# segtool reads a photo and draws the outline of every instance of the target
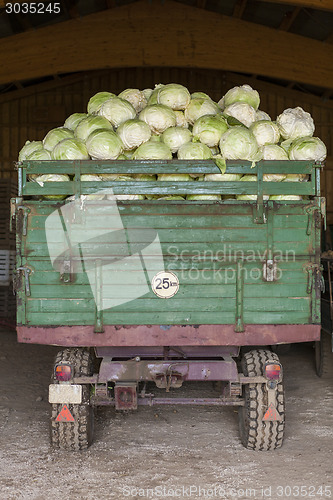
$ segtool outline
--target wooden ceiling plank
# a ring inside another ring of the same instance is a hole
[[[259,0],[260,2],[265,3],[276,3],[280,4],[291,5],[295,7],[305,8],[309,8],[317,10],[333,11],[333,0]]]
[[[159,1],[150,3],[141,0],[118,8],[104,11],[53,25],[31,32],[3,38],[0,59],[0,84],[16,81],[38,78],[58,73],[67,73],[107,68],[136,67],[186,67],[216,69],[254,74],[290,81],[294,81],[327,88],[333,88],[333,49],[332,45],[274,29],[178,3],[170,0],[162,5]],[[304,64],[304,53],[311,62],[311,66]],[[215,35],[223,32],[223,42]],[[262,55],[258,58],[258,46]]]

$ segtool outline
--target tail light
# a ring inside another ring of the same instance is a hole
[[[269,380],[278,382],[282,380],[282,367],[280,363],[267,362],[265,366],[265,377]]]
[[[68,364],[60,364],[55,367],[55,377],[57,381],[62,382],[69,381],[72,377],[72,369],[70,365]]]

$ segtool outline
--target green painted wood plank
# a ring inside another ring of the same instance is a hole
[[[103,323],[113,325],[134,325],[138,324],[149,325],[153,324],[158,325],[181,324],[187,325],[196,324],[235,324],[235,313],[219,312],[221,313],[198,311],[197,312],[181,313],[159,313],[152,316],[151,313],[143,313],[139,316],[135,313],[128,312],[125,318],[122,313],[114,314],[103,313]],[[51,315],[48,313],[29,313],[27,324],[34,325],[90,325],[94,325],[94,317],[92,313],[71,313],[70,318],[67,313],[61,312]],[[244,315],[245,322],[251,324],[308,324],[309,320],[305,313],[297,312],[275,313],[262,313],[260,314],[251,312]]]
[[[157,297],[151,292],[152,298],[140,298],[125,303],[118,306],[112,307],[112,311],[127,313],[131,311],[136,311],[139,316],[142,311],[153,313],[166,311],[173,312],[180,312],[184,311],[189,312],[198,310],[203,311],[217,311],[223,309],[224,311],[233,312],[235,308],[235,299],[227,297],[222,300],[202,297],[195,298],[181,297],[175,296],[170,299],[165,300]],[[30,297],[27,302],[27,310],[30,312],[44,312],[55,313],[58,311],[66,311],[70,314],[73,312],[95,310],[95,303],[93,299],[86,298],[82,299],[70,299],[66,298],[60,299],[37,299]]]
[[[84,181],[80,183],[80,190],[81,194],[92,194],[98,192],[105,191],[105,194],[132,194],[178,195],[189,194],[217,194],[232,195],[257,194],[257,182],[240,181],[224,182],[188,182],[178,181],[177,183],[156,181],[150,181],[146,182],[132,180],[134,181],[116,181],[90,182]],[[75,181],[69,181],[67,182],[44,182],[42,186],[36,182],[27,182],[23,193],[27,196],[62,195],[67,196],[75,194]],[[312,184],[308,182],[297,183],[295,182],[263,182],[263,195],[286,195],[290,194],[299,195],[315,195],[314,189]]]
[[[21,167],[29,173],[51,173],[58,172],[74,175],[75,172],[88,173],[154,173],[159,171],[169,173],[185,173],[190,171],[197,173],[216,173],[220,172],[213,160],[182,160],[174,159],[172,160],[115,160],[93,161],[89,160],[61,161],[35,161],[27,160],[20,163]],[[254,163],[242,160],[226,160],[227,173],[240,173],[245,174],[256,173],[258,168],[267,173],[311,173],[315,170],[313,161],[272,161],[264,160]]]
[[[80,284],[54,284],[50,287],[50,283],[42,285],[38,285],[32,282],[32,299],[53,299],[57,298],[61,299],[70,298],[74,299],[93,298],[92,290],[89,284],[84,285]],[[197,284],[187,285],[180,283],[180,288],[177,294],[177,299],[192,298],[228,298],[235,297],[235,288],[234,284],[226,284],[222,286],[216,285],[208,285],[204,283],[199,286]],[[116,283],[113,285],[103,285],[103,295],[108,296],[116,291],[117,297],[122,298],[128,297],[128,285],[137,285],[137,283],[129,283],[126,285],[123,283]],[[153,292],[150,292],[149,297],[154,298]]]
[[[214,230],[203,228],[185,228],[159,229],[157,233],[161,242],[166,243],[176,243],[178,242],[195,244],[197,242],[225,242],[229,243],[234,242],[266,242],[266,232],[267,228],[263,225],[258,225],[257,227],[246,230],[226,229],[219,228]],[[101,235],[98,230],[90,229],[89,234],[90,240],[95,239],[97,247],[99,240],[105,249],[106,244],[114,245],[119,241],[124,241],[124,235],[122,231],[115,231]],[[127,232],[127,237],[129,242],[150,244],[152,241],[152,235],[157,236],[151,231],[145,231],[141,228],[135,228]],[[33,244],[38,243],[46,243],[46,233],[42,230],[35,230],[28,233],[27,243]],[[310,239],[304,234],[306,230],[296,229],[293,231],[288,232],[289,240],[284,241],[294,241],[294,239]],[[66,241],[66,239],[61,231],[54,231],[48,237],[49,243],[55,243],[61,241]],[[281,240],[285,234],[282,230],[278,235]],[[81,237],[85,235],[82,228]]]
[[[252,254],[257,255],[265,255],[266,245],[266,241],[258,241],[246,242],[237,241],[233,242],[220,242],[205,243],[199,242],[195,243],[191,242],[178,243],[172,242],[167,243],[161,242],[162,250],[165,255],[172,256],[176,254],[181,254],[183,258],[191,256],[197,257],[199,255],[219,256],[231,253],[236,252],[239,258],[243,255],[253,258]],[[284,256],[288,251],[291,256],[293,251],[295,255],[305,256],[306,255],[315,255],[315,249],[310,249],[307,241],[295,241],[291,243],[287,241],[283,242],[279,242],[275,244],[275,250]],[[48,256],[48,252],[46,244],[40,243],[33,243],[27,247],[30,261]],[[101,255],[106,254],[101,247],[99,253],[97,246],[85,243],[85,250],[93,255]],[[108,255],[124,255],[120,247],[112,249],[110,244],[110,251],[108,248]]]

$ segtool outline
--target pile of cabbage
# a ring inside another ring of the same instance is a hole
[[[179,84],[156,84],[154,89],[141,90],[129,88],[117,95],[110,92],[99,92],[89,99],[86,113],[74,113],[67,118],[63,125],[49,131],[42,141],[27,141],[19,153],[19,160],[127,160],[170,160],[175,157],[182,160],[196,160],[213,159],[218,165],[227,160],[247,160],[253,163],[262,160],[309,160],[324,161],[327,153],[325,145],[318,137],[314,137],[315,126],[311,115],[300,107],[286,109],[273,121],[269,115],[260,109],[260,94],[248,85],[237,86],[231,89],[216,103],[206,93],[198,92],[191,94],[187,88]],[[181,181],[255,181],[257,176],[221,173],[199,176],[190,174],[161,174],[157,176],[138,174],[112,174],[81,176],[81,181],[125,180],[132,179],[176,182]],[[120,195],[118,199],[140,199],[149,198],[203,200],[221,200],[221,195],[154,196],[134,195]],[[263,181],[306,181],[308,176],[291,174],[266,174]],[[48,181],[68,181],[71,177],[60,174],[29,177],[31,181],[42,183]],[[270,199],[300,199],[300,196],[271,196]],[[227,196],[227,198],[256,199],[256,195]],[[102,195],[87,195],[98,199]]]

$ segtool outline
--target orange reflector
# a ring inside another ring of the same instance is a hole
[[[265,367],[265,377],[271,380],[279,380],[279,379],[281,376],[282,371],[281,370],[281,365],[279,364],[267,364]]]
[[[66,404],[65,404],[62,409],[58,415],[56,419],[56,421],[61,422],[74,422],[74,419],[71,413]]]
[[[274,403],[271,403],[268,408],[263,418],[263,421],[279,421],[281,420],[281,416],[280,415],[273,404]]]

